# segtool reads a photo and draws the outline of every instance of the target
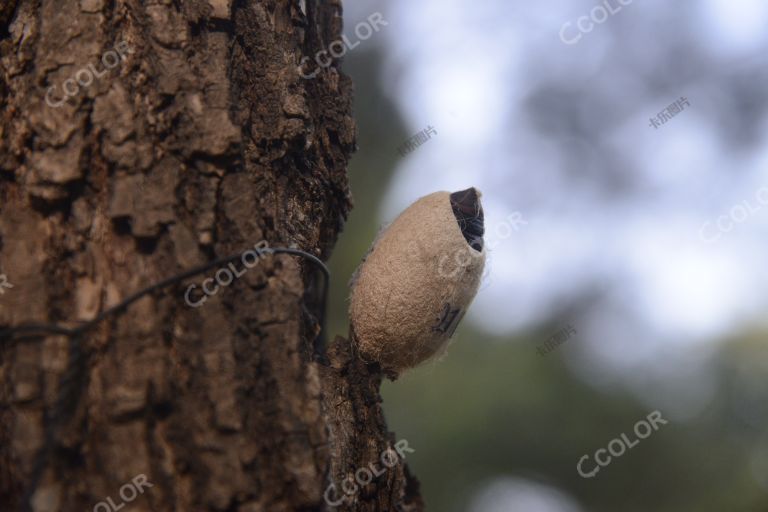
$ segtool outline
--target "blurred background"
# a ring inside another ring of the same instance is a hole
[[[345,32],[354,44],[356,25],[378,11],[388,24],[346,53],[343,68],[355,81],[359,148],[349,171],[355,206],[332,257],[331,334],[347,334],[347,282],[379,230],[415,199],[437,190],[455,191],[475,185],[483,192],[489,267],[477,297],[445,356],[383,385],[384,404],[390,428],[416,451],[407,459],[421,483],[428,510],[484,512],[688,511],[767,512],[768,504],[768,265],[768,3],[763,0],[602,0],[543,0],[536,3],[502,0],[346,0]],[[594,453],[625,432],[632,440],[634,425],[655,410],[670,422],[589,479],[578,475],[576,464],[586,454],[585,472],[595,468]]]

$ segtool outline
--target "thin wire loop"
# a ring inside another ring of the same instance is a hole
[[[73,328],[68,328],[55,324],[29,323],[7,328],[0,330],[0,340],[23,335],[17,339],[27,339],[51,334],[71,336],[86,332],[108,317],[125,309],[146,295],[207,271],[212,268],[236,261],[242,257],[242,252],[238,254],[218,259],[191,269],[160,281],[136,292],[115,305],[103,311],[93,318]],[[278,247],[272,248],[254,249],[258,254],[288,254],[298,256],[307,260],[320,270],[324,277],[320,321],[320,332],[316,340],[315,347],[319,348],[325,346],[325,335],[326,321],[325,317],[330,279],[330,273],[326,265],[318,257],[298,249]]]
[[[85,377],[88,355],[81,345],[84,334],[99,323],[112,315],[118,314],[146,295],[207,271],[215,267],[228,264],[242,258],[242,253],[218,259],[157,282],[132,294],[117,304],[101,312],[93,318],[73,328],[64,327],[57,324],[28,323],[6,328],[0,331],[0,341],[11,339],[22,340],[38,338],[48,335],[64,335],[70,338],[67,367],[60,379],[55,402],[50,411],[44,410],[44,440],[35,457],[30,479],[22,500],[22,505],[25,512],[33,510],[32,499],[47,466],[50,457],[56,446],[55,436],[57,427],[71,416],[78,399],[78,393]],[[314,356],[323,360],[325,356],[326,311],[330,280],[330,273],[326,265],[318,257],[298,249],[278,247],[254,249],[258,254],[288,254],[304,258],[320,270],[324,278],[321,297],[320,330],[313,343]]]

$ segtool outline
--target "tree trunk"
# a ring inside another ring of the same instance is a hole
[[[326,259],[351,208],[345,167],[355,145],[350,80],[339,72],[337,61],[311,79],[303,78],[298,64],[339,37],[341,28],[340,0],[201,0],[150,2],[135,0],[17,0],[0,7],[0,249],[0,328],[38,321],[75,327],[147,285],[217,258],[243,252],[264,240],[270,247],[295,247]],[[422,510],[418,487],[402,460],[408,451],[386,427],[380,405],[381,372],[358,361],[348,341],[339,337],[330,346],[326,363],[315,362],[312,345],[322,312],[304,295],[315,287],[314,270],[293,255],[265,256],[227,286],[222,284],[209,296],[199,295],[204,279],[227,277],[215,269],[148,296],[96,325],[79,339],[67,335],[3,340],[0,349],[0,510],[59,510],[189,511]]]

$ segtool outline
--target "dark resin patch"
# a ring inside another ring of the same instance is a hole
[[[484,216],[477,192],[473,187],[465,190],[452,193],[450,196],[450,200],[453,212],[458,224],[465,239],[472,248],[479,252],[483,250],[484,220]]]

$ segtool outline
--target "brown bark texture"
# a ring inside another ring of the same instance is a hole
[[[343,10],[339,0],[11,0],[0,6],[0,317],[0,329],[36,321],[75,327],[148,285],[214,259],[246,251],[263,240],[271,247],[294,247],[327,259],[351,206],[345,167],[355,146],[355,126],[351,112],[352,85],[335,62],[311,79],[301,77],[299,64],[340,37]],[[0,350],[0,510],[24,510],[27,499],[35,511],[196,511],[423,510],[417,484],[401,458],[387,458],[398,439],[386,428],[379,392],[382,372],[361,362],[347,340],[338,336],[327,348],[327,358],[314,358],[312,342],[320,329],[316,271],[304,260],[290,255],[265,256],[228,286],[221,286],[198,307],[189,306],[184,290],[212,278],[217,269],[146,296],[77,338],[53,335],[1,341]],[[365,467],[378,475],[362,486],[351,477]]]

